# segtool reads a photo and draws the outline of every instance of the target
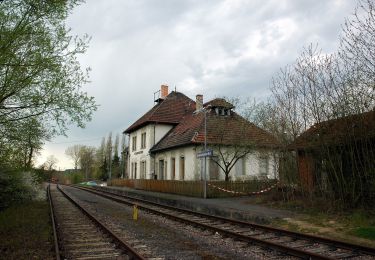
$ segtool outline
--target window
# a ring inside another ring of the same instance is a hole
[[[136,148],[137,144],[136,146],[137,140],[137,136],[133,136],[132,139],[132,151],[136,151],[137,147]]]
[[[218,164],[214,161],[218,161],[218,158],[216,157],[210,157],[209,160],[209,180],[219,180],[219,168]],[[203,170],[204,172],[204,169]],[[202,175],[203,177],[203,174]]]
[[[159,160],[159,179],[162,180],[164,179],[164,160]]]
[[[146,147],[146,133],[142,133],[141,136],[141,149],[145,149]]]
[[[243,167],[244,162],[243,158],[242,158],[238,159],[238,160],[235,165],[235,176],[239,177],[240,176],[245,175],[244,167]]]
[[[129,178],[132,179],[133,179],[133,163],[131,163],[130,166],[130,171],[129,176],[130,174]]]
[[[228,115],[229,116],[231,114],[230,109],[226,109],[222,107],[216,107],[215,109],[215,113],[218,115],[224,116]]]
[[[182,155],[182,157],[180,157],[180,180],[184,180],[185,178],[185,159]]]
[[[164,178],[165,180],[168,179],[167,174],[167,168],[168,170],[167,164],[167,160],[165,160],[164,163]]]
[[[130,170],[130,178],[133,179],[133,163],[131,163]]]
[[[133,163],[133,178],[136,179],[137,179],[137,163]]]
[[[267,177],[268,175],[268,156],[260,156],[259,159],[259,175],[262,177]]]
[[[142,161],[140,165],[140,177],[141,179],[145,179],[146,175],[146,161]]]
[[[175,178],[175,158],[171,158],[171,179],[174,180]]]
[[[132,162],[131,165],[131,177],[132,179],[136,179],[137,177],[137,163]]]

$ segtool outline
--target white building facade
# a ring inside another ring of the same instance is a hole
[[[204,175],[204,159],[198,157],[198,153],[202,151],[202,146],[188,146],[157,153],[155,156],[156,167],[155,168],[158,179],[175,180],[201,180]],[[236,162],[230,173],[230,180],[248,180],[256,178],[278,179],[278,155],[273,151],[255,151],[250,153]],[[224,172],[212,158],[207,157],[206,166],[206,172],[207,180],[224,180],[225,176]]]
[[[151,148],[165,136],[168,131],[172,129],[173,125],[151,123],[134,131],[129,134],[129,174],[129,178],[134,179],[149,179],[153,178],[154,168],[154,163],[151,156],[149,152]]]
[[[161,91],[161,96],[154,107],[123,132],[128,134],[129,139],[128,178],[135,179],[182,180],[201,180],[205,171],[208,180],[223,180],[225,176],[224,172],[217,163],[223,165],[214,149],[219,145],[222,151],[231,146],[230,142],[220,144],[220,140],[233,139],[239,124],[243,125],[244,120],[232,111],[233,106],[225,101],[218,99],[203,105],[203,97],[199,94],[195,102],[179,92],[168,93],[168,87],[162,84]],[[246,180],[256,178],[266,178],[273,179],[278,178],[278,169],[277,142],[271,135],[249,123],[246,123],[246,132],[237,131],[240,138],[248,136],[254,148],[236,162],[230,172],[230,180]],[[207,138],[208,147],[213,149],[215,158],[206,158],[206,172],[204,168],[204,159],[198,157],[198,153],[204,149],[203,142]],[[219,131],[221,125],[230,122],[233,129],[224,127]],[[206,136],[203,132],[203,118],[208,127]],[[202,108],[210,108],[210,113],[204,115]],[[219,132],[223,134],[222,138],[217,138]],[[238,125],[236,120],[240,120]]]

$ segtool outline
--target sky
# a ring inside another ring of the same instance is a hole
[[[194,100],[197,94],[203,94],[205,101],[221,96],[232,97],[253,98],[264,100],[269,96],[272,77],[276,75],[280,69],[294,62],[305,46],[318,43],[324,53],[332,53],[337,49],[339,37],[344,19],[353,13],[357,1],[348,0],[207,0],[89,0],[74,9],[67,21],[67,26],[71,28],[71,34],[80,36],[87,34],[92,37],[87,52],[78,57],[82,68],[91,67],[90,82],[84,86],[83,90],[93,97],[100,106],[84,129],[71,126],[66,137],[59,136],[46,143],[37,160],[37,165],[43,163],[49,155],[54,155],[58,160],[57,169],[73,168],[73,163],[65,154],[66,147],[77,144],[99,147],[102,138],[110,133],[119,134],[153,106],[154,92],[159,90],[161,84],[167,84],[170,91],[176,90],[183,93]]]

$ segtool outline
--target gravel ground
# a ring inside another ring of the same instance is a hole
[[[268,251],[256,246],[254,246],[215,234],[210,231],[206,231],[167,219],[160,216],[140,211],[139,212],[137,222],[132,219],[133,210],[128,206],[115,202],[109,200],[87,192],[68,187],[63,188],[77,198],[78,198],[97,216],[111,226],[114,230],[146,256],[155,258],[166,259],[273,259],[281,259],[279,258],[292,259],[290,257],[279,255],[272,251]]]

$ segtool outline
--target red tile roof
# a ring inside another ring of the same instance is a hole
[[[252,145],[260,147],[276,147],[280,144],[273,136],[243,118],[234,112],[227,116],[216,115],[214,111],[211,110],[207,115],[207,143],[213,145],[217,144],[232,145]],[[204,112],[192,113],[184,117],[178,125],[174,128],[151,149],[151,152],[159,151],[190,144],[203,144],[205,135],[204,126]]]
[[[371,137],[371,138],[375,137],[375,111],[371,111],[369,112],[363,113],[326,121],[314,125],[300,135],[289,147],[291,149],[298,149],[315,148],[321,146],[322,144],[326,145],[343,144],[351,140],[358,140]]]
[[[138,129],[148,123],[155,123],[174,124],[172,125],[178,124],[183,117],[188,113],[192,113],[195,109],[195,102],[183,94],[182,93],[173,91],[167,96],[164,100],[157,104],[140,118],[125,130],[124,133],[129,133]]]

